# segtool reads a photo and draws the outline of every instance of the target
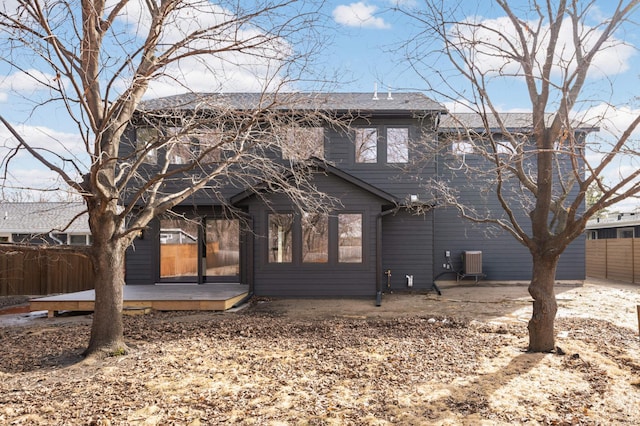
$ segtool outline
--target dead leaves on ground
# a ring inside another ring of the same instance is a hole
[[[493,325],[438,318],[409,317],[386,319],[334,318],[304,319],[256,314],[249,310],[238,314],[162,313],[125,318],[127,343],[134,349],[127,355],[90,364],[76,363],[88,339],[88,324],[45,325],[0,329],[3,350],[0,356],[0,423],[15,424],[260,424],[353,425],[477,423],[585,424],[639,422],[637,410],[625,411],[624,405],[640,402],[640,390],[628,382],[621,383],[621,374],[637,375],[638,340],[629,330],[608,323],[566,318],[558,322],[558,327],[568,331],[569,338],[561,343],[568,355],[525,354],[526,330],[516,325]],[[614,402],[624,396],[624,403]]]

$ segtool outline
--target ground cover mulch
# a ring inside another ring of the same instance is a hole
[[[298,318],[250,308],[231,314],[179,312],[126,317],[126,339],[132,350],[126,355],[90,362],[82,361],[81,354],[88,341],[89,325],[86,321],[50,323],[45,319],[23,327],[0,327],[0,424],[30,425],[59,424],[114,425],[188,425],[223,424],[262,425],[404,425],[500,424],[553,425],[640,424],[640,355],[637,331],[605,320],[588,318],[561,318],[557,320],[559,352],[548,354],[526,354],[526,324],[502,324],[417,315],[394,318]]]

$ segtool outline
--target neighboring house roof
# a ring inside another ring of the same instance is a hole
[[[398,113],[419,112],[437,112],[446,113],[445,107],[420,92],[398,93],[392,93],[380,92],[375,97],[373,93],[355,93],[277,93],[273,94],[255,93],[189,93],[148,100],[141,103],[138,107],[139,111],[177,110],[224,109],[252,110],[260,107],[265,108],[273,104],[272,108],[283,110],[315,110],[324,111]]]
[[[587,222],[586,229],[588,230],[608,228],[619,228],[636,226],[640,226],[640,213],[633,212],[631,213],[615,213],[608,216],[609,217],[591,219]]]
[[[485,127],[482,115],[474,113],[450,113],[450,115],[442,116],[440,121],[439,130],[442,132],[452,132],[467,129],[479,132],[485,132]],[[500,113],[500,116],[506,129],[511,131],[524,130],[530,130],[532,127],[532,113]],[[579,121],[572,121],[573,129],[577,131],[589,132],[598,130],[597,126],[593,126]],[[486,118],[491,131],[498,134],[502,130],[495,116],[488,113]],[[544,115],[547,124],[550,124],[555,115],[548,113]]]
[[[25,234],[39,234],[51,232],[78,233],[90,234],[85,204],[80,202],[0,202],[0,233]],[[78,214],[85,213],[73,220]]]

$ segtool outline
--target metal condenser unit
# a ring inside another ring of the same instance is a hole
[[[479,275],[483,274],[482,269],[482,251],[464,251],[463,258],[464,270],[464,274],[469,275]]]

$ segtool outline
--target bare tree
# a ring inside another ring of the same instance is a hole
[[[632,49],[618,38],[637,10],[638,1],[620,1],[610,5],[610,13],[591,26],[593,16],[602,16],[593,1],[512,2],[504,0],[495,0],[483,11],[452,8],[449,2],[430,0],[420,9],[403,11],[418,25],[420,33],[406,45],[411,64],[429,85],[430,89],[472,113],[474,124],[453,114],[453,128],[458,129],[457,142],[463,142],[463,146],[448,144],[447,149],[459,149],[457,172],[492,194],[494,208],[483,208],[479,204],[468,203],[442,178],[431,187],[442,200],[458,208],[462,216],[475,222],[501,227],[527,248],[532,256],[533,268],[529,291],[534,300],[533,314],[529,324],[529,349],[538,353],[555,349],[554,323],[557,309],[554,287],[558,260],[568,245],[583,233],[587,220],[602,210],[626,198],[636,196],[640,190],[640,170],[633,168],[612,184],[606,185],[600,177],[620,156],[632,160],[638,156],[637,144],[631,137],[640,122],[640,116],[632,117],[625,129],[614,137],[586,143],[585,135],[605,122],[589,120],[595,105],[611,105],[615,84],[606,78],[607,67],[616,64],[606,54],[619,49]],[[517,115],[526,121],[512,125],[511,118],[500,111],[500,89],[508,88],[511,96],[520,96],[529,102],[530,112]],[[585,198],[590,187],[598,189],[598,198],[585,207]],[[484,12],[497,12],[502,18],[486,19],[476,17]],[[595,91],[592,82],[603,83]]]
[[[76,150],[63,140],[60,149],[32,144],[3,119],[19,142],[2,161],[7,170],[18,152],[26,152],[56,174],[86,201],[93,241],[90,251],[96,275],[95,312],[87,355],[126,352],[121,314],[125,250],[151,220],[204,189],[211,197],[221,197],[220,188],[234,181],[239,186],[268,182],[271,190],[286,192],[302,207],[313,210],[313,198],[303,169],[289,167],[285,176],[283,164],[274,160],[274,152],[282,150],[284,139],[276,137],[282,126],[303,125],[324,118],[318,110],[295,116],[288,112],[292,100],[279,94],[301,75],[319,43],[313,29],[318,23],[318,5],[290,0],[264,0],[253,3],[199,0],[84,0],[80,1],[10,0],[0,9],[0,34],[5,62],[49,91],[33,111],[56,102],[65,109],[81,137],[81,150]],[[147,91],[175,87],[194,92],[185,75],[203,71],[212,93],[224,88],[226,73],[242,73],[253,81],[256,93],[250,108],[225,104],[223,96],[214,102],[193,92],[188,107],[177,98],[167,104],[141,103]],[[131,138],[129,131],[132,123],[143,129]]]

